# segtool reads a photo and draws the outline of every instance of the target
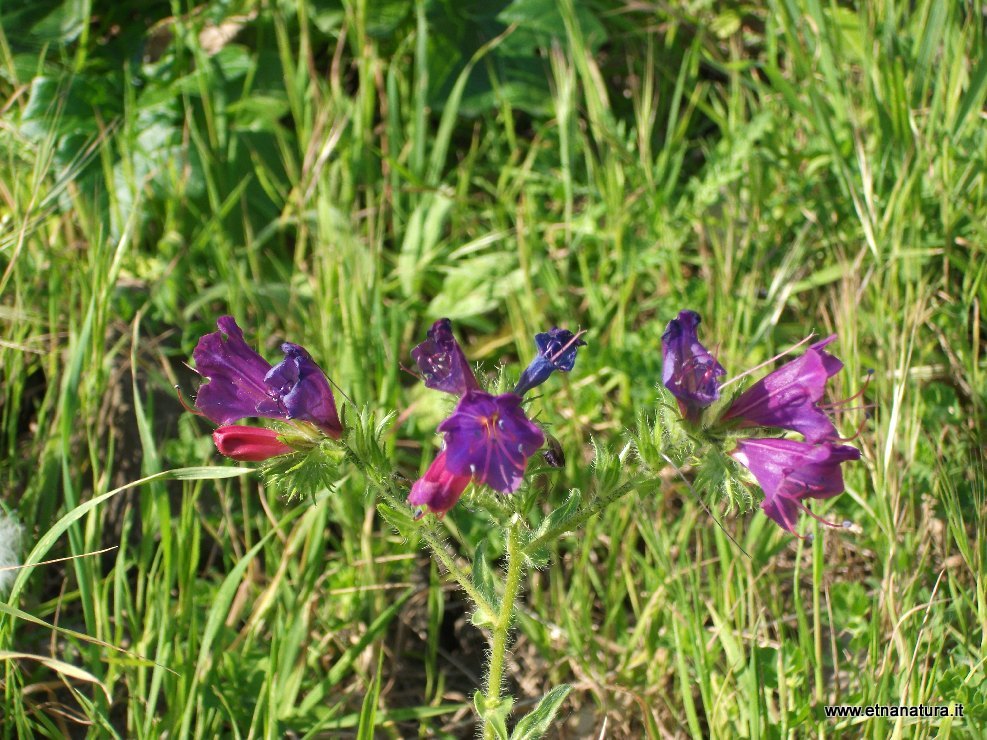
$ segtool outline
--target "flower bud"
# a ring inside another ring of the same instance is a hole
[[[218,451],[223,455],[238,461],[247,462],[256,462],[266,460],[273,457],[292,453],[295,449],[280,440],[276,431],[266,428],[235,425],[225,425],[217,428],[212,435]]]

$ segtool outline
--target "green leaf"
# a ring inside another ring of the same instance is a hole
[[[484,722],[494,730],[495,737],[499,740],[509,740],[509,735],[506,726],[506,719],[513,705],[514,699],[508,696],[489,702],[482,692],[478,690],[474,693],[474,705],[478,714]]]
[[[593,463],[598,495],[605,496],[620,485],[624,467],[623,453],[617,454],[594,437],[591,441],[595,452]]]
[[[241,586],[247,568],[251,562],[275,534],[292,519],[296,518],[304,509],[296,509],[280,521],[278,527],[273,528],[263,537],[236,563],[213,596],[202,632],[194,673],[191,679],[183,714],[180,735],[186,737],[190,735],[196,708],[196,702],[190,698],[196,696],[200,685],[208,681],[209,674],[216,658],[222,655],[224,646],[220,646],[214,651],[213,646],[229,614],[229,609],[235,595]]]
[[[382,665],[384,652],[380,649],[377,668],[371,689],[366,695],[361,708],[359,725],[357,731],[357,740],[373,740],[376,721],[376,710],[379,696],[382,673]]]
[[[499,611],[500,605],[495,586],[495,580],[488,561],[487,548],[488,543],[485,539],[477,546],[471,573],[471,580],[479,592],[485,597],[492,608],[492,613],[478,607],[471,616],[471,622],[478,627],[494,625],[494,613]]]
[[[516,23],[521,31],[531,34],[534,42],[528,50],[534,53],[536,44],[546,48],[550,48],[552,38],[564,40],[566,35],[565,22],[557,0],[515,0],[497,15],[497,20],[509,24]],[[606,30],[596,17],[587,3],[573,3],[574,15],[589,49],[596,50],[607,38]]]
[[[579,512],[582,499],[582,492],[578,489],[571,489],[564,502],[545,517],[538,528],[527,539],[530,544],[524,547],[524,554],[528,563],[532,567],[542,567],[547,565],[549,555],[548,542],[545,537],[554,531],[559,537],[567,531],[567,525]]]
[[[407,590],[390,606],[375,619],[356,643],[349,647],[330,669],[325,679],[306,695],[291,715],[300,717],[304,716],[326,701],[330,690],[344,678],[351,669],[353,664],[363,651],[384,631],[414,593],[417,587],[412,587]]]
[[[417,587],[410,587],[390,606],[378,616],[355,644],[350,647],[328,672],[328,683],[333,686],[342,679],[355,661],[367,646],[383,632],[415,592]]]
[[[7,603],[12,604],[16,603],[19,596],[35,566],[42,560],[62,534],[73,524],[102,503],[124,491],[158,480],[187,480],[216,479],[239,476],[254,471],[250,467],[205,467],[201,466],[170,470],[152,475],[122,486],[82,503],[66,514],[39,538],[38,542],[25,560],[8,595]]]
[[[310,498],[324,490],[332,490],[341,478],[337,458],[343,457],[335,443],[327,440],[310,449],[272,458],[265,462],[261,470],[265,483],[289,499],[300,498]]]
[[[518,722],[511,736],[511,740],[535,740],[544,736],[564,700],[566,699],[571,690],[571,686],[566,683],[553,689],[543,696],[534,709]]]
[[[408,511],[395,508],[386,503],[381,502],[377,505],[377,509],[383,519],[395,529],[403,538],[410,539],[416,532],[417,526]]]
[[[379,483],[389,479],[391,475],[391,463],[382,443],[381,438],[396,414],[392,412],[379,417],[368,407],[364,407],[355,418],[351,415],[347,420],[348,432],[346,439],[349,452],[366,474]]]
[[[89,672],[65,662],[48,656],[19,652],[0,650],[0,661],[8,661],[26,659],[36,661],[65,678],[94,684],[102,690],[108,701],[112,699],[106,686],[95,676]]]

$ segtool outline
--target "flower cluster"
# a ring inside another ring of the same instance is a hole
[[[810,345],[805,353],[764,376],[724,406],[718,405],[727,371],[698,339],[699,315],[686,309],[668,324],[662,337],[663,384],[676,399],[684,421],[697,438],[735,440],[728,454],[748,469],[765,493],[761,509],[784,529],[794,533],[800,510],[814,515],[802,501],[834,497],[844,490],[841,463],[861,458],[859,450],[843,443],[821,402],[829,379],[841,370],[844,364],[826,349],[836,340],[835,335]],[[446,318],[438,320],[411,353],[427,387],[457,396],[457,406],[436,430],[443,435],[443,447],[423,476],[412,485],[407,503],[440,516],[453,507],[471,482],[507,494],[520,488],[530,458],[546,444],[546,433],[525,414],[522,397],[557,372],[572,371],[582,339],[571,331],[557,328],[535,335],[537,355],[520,376],[513,392],[496,395],[482,389]],[[280,345],[284,358],[273,366],[247,344],[233,317],[223,316],[217,320],[218,331],[202,336],[193,353],[197,372],[206,379],[195,398],[195,411],[219,425],[212,435],[219,453],[239,461],[262,461],[312,449],[327,440],[339,440],[344,431],[327,376],[304,348],[289,342]],[[800,434],[804,440],[750,436],[738,430],[771,428]],[[281,432],[266,427],[237,425],[244,418],[264,418],[288,423]],[[561,464],[561,451],[551,438],[545,456],[550,464]],[[711,420],[711,407],[721,410]]]
[[[572,369],[578,347],[586,344],[570,331],[557,328],[535,336],[538,354],[522,374],[513,393],[494,395],[481,389],[460,346],[452,333],[449,319],[439,319],[428,331],[426,340],[413,349],[412,355],[422,374],[426,387],[450,393],[460,399],[453,413],[438,426],[438,431],[444,434],[444,446],[424,475],[413,484],[407,502],[420,508],[419,516],[427,510],[441,516],[458,501],[470,481],[487,486],[501,493],[513,493],[521,484],[528,460],[546,441],[541,429],[527,417],[522,407],[522,394],[545,381],[556,370],[566,372]]]
[[[449,319],[440,319],[429,329],[426,340],[414,348],[411,355],[419,367],[426,386],[460,397],[454,412],[437,427],[444,436],[443,449],[422,477],[412,487],[407,501],[412,505],[442,515],[456,503],[471,480],[503,493],[515,492],[521,484],[529,458],[546,443],[545,433],[524,414],[522,395],[545,381],[555,370],[566,372],[573,368],[578,347],[586,344],[575,333],[558,328],[536,335],[537,355],[521,376],[513,393],[494,395],[482,389],[452,331]],[[303,347],[288,342],[280,345],[285,358],[273,367],[245,342],[242,331],[231,316],[223,316],[217,321],[218,331],[202,336],[193,353],[196,372],[207,380],[198,390],[194,410],[219,425],[212,435],[218,452],[237,461],[259,462],[311,448],[317,438],[341,439],[343,431],[328,378]],[[233,424],[247,417],[287,421],[301,434],[287,437],[270,428]],[[561,450],[552,450],[551,461],[563,460]]]
[[[294,452],[296,448],[286,443],[278,433],[268,428],[233,425],[244,418],[264,418],[289,422],[309,437],[320,433],[338,440],[343,431],[328,378],[303,347],[286,341],[280,346],[285,359],[273,367],[245,342],[242,330],[230,315],[217,319],[218,331],[202,336],[193,352],[196,372],[208,380],[199,388],[195,401],[197,412],[219,425],[212,436],[220,454],[239,461],[260,461]]]
[[[730,456],[750,471],[764,492],[763,511],[787,531],[794,533],[799,511],[815,516],[802,502],[807,498],[826,499],[844,491],[841,463],[861,458],[855,447],[843,444],[831,420],[820,405],[828,379],[841,370],[844,363],[824,349],[837,339],[834,335],[811,345],[804,354],[765,376],[735,398],[713,425],[729,429],[774,428],[802,434],[804,441],[781,438],[739,438]],[[662,339],[664,384],[677,400],[684,419],[692,425],[700,425],[703,411],[720,398],[721,384],[717,383],[726,371],[698,340],[697,333],[700,317],[693,311],[684,310],[669,323]]]

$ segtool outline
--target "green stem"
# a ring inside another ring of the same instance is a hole
[[[491,651],[488,665],[486,697],[488,706],[495,706],[500,700],[505,657],[514,608],[522,580],[524,560],[522,550],[521,528],[516,520],[509,525],[507,545],[507,571],[501,608],[493,627],[491,642]],[[496,736],[493,724],[485,720],[483,731],[483,740],[493,740]]]
[[[463,589],[476,605],[477,609],[486,613],[491,619],[494,615],[493,605],[475,588],[469,574],[461,568],[449,554],[440,539],[425,526],[419,531],[429,548],[457,583]]]
[[[660,487],[662,483],[658,478],[627,482],[607,495],[598,498],[591,504],[577,513],[557,527],[551,529],[540,534],[529,542],[527,546],[529,552],[533,552],[542,546],[554,542],[564,535],[576,530],[589,519],[593,516],[601,512],[611,504],[633,491],[645,489],[649,486]]]
[[[480,612],[485,612],[492,622],[495,614],[493,606],[474,585],[469,573],[463,569],[449,553],[440,537],[433,531],[431,525],[422,525],[418,531],[432,553],[439,561],[456,583],[464,590]],[[377,487],[383,497],[392,507],[399,509],[406,505],[392,480],[386,477],[375,480]]]

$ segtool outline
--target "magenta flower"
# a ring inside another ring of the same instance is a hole
[[[701,410],[719,398],[718,379],[727,373],[716,359],[698,340],[696,329],[701,320],[698,314],[690,310],[682,310],[677,317],[669,322],[662,337],[663,373],[663,384],[677,398],[683,417],[697,424]]]
[[[457,503],[471,479],[470,474],[458,475],[450,471],[447,466],[447,451],[442,451],[433,461],[424,475],[413,484],[407,500],[410,505],[418,507],[424,507],[441,517]],[[424,514],[424,509],[419,515]]]
[[[202,336],[193,352],[197,372],[208,380],[198,390],[194,406],[216,424],[224,425],[249,417],[256,417],[309,422],[334,439],[341,437],[342,429],[329,383],[324,373],[303,348],[291,343],[285,343],[280,347],[286,358],[273,367],[245,343],[242,331],[231,316],[222,316],[216,321],[220,331]]]
[[[742,427],[775,427],[801,433],[809,443],[838,440],[839,436],[831,420],[817,405],[823,396],[827,380],[842,369],[844,363],[823,349],[837,338],[835,334],[810,346],[805,354],[789,362],[760,380],[735,399],[722,418],[724,421],[737,420]]]
[[[574,365],[578,348],[587,344],[579,339],[579,335],[556,327],[547,332],[536,334],[535,341],[538,348],[538,354],[523,372],[513,392],[520,397],[529,390],[545,382],[554,371],[570,372]]]
[[[278,456],[289,454],[295,451],[292,447],[279,440],[279,435],[274,430],[258,427],[231,425],[225,425],[217,428],[213,433],[214,442],[218,451],[223,455],[238,461],[255,462],[266,460]]]
[[[528,419],[521,407],[521,397],[511,393],[495,396],[479,390],[467,392],[460,401],[452,415],[439,425],[438,430],[446,435],[446,467],[453,473],[459,475],[471,475],[474,480],[503,493],[513,492],[520,486],[527,461],[544,443],[544,435],[538,426]]]
[[[766,495],[761,507],[765,513],[787,531],[794,533],[800,509],[819,519],[801,501],[806,498],[827,499],[844,492],[844,482],[840,466],[843,462],[860,459],[860,451],[851,446],[828,443],[819,444],[783,439],[740,439],[730,455],[750,470]],[[820,519],[824,523],[834,527],[838,525]]]
[[[452,333],[450,319],[444,318],[435,322],[426,334],[428,338],[413,349],[411,353],[423,376],[426,387],[461,396],[470,390],[478,390],[479,386],[471,368],[461,348]]]

